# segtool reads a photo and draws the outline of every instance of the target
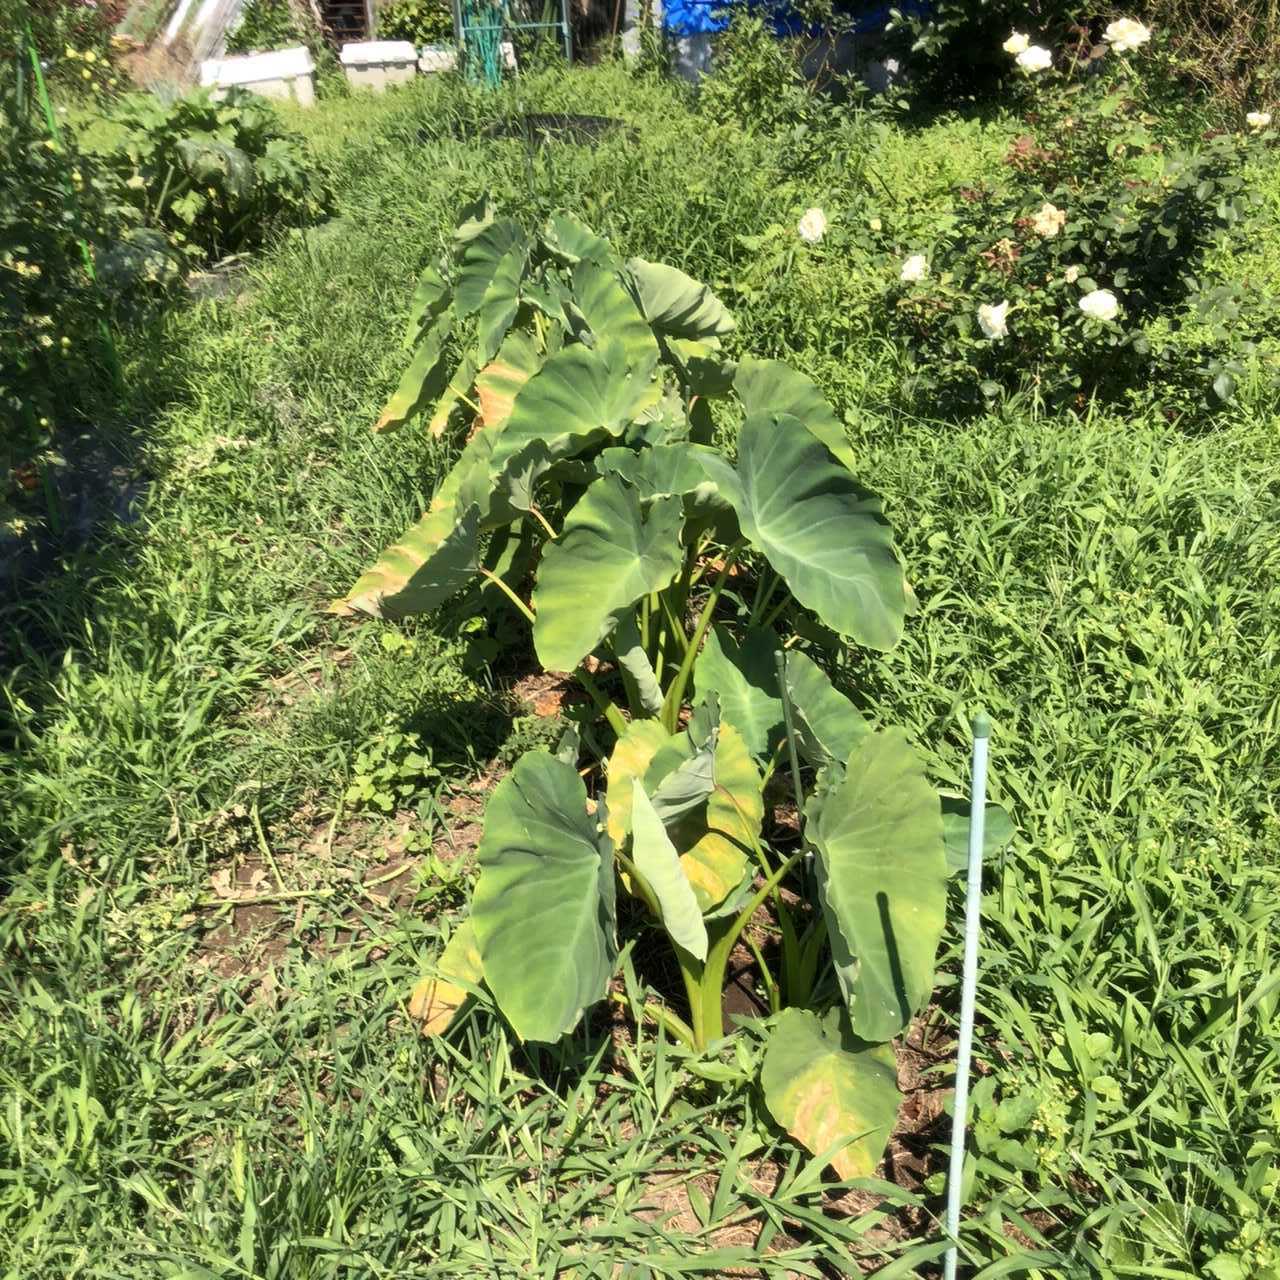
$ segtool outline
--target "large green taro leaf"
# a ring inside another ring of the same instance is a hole
[[[659,348],[653,332],[615,272],[599,263],[584,259],[574,268],[573,279],[574,299],[598,344],[608,341],[618,342],[625,352],[628,368],[635,379],[647,379],[659,361]]]
[[[726,628],[718,624],[708,636],[694,666],[694,682],[698,694],[704,697],[713,692],[718,696],[722,720],[736,727],[753,756],[764,760],[770,756],[783,734],[783,706],[779,695],[775,653],[780,646],[776,635],[767,628],[750,628],[744,634],[740,646]]]
[[[789,1008],[780,1014],[767,1043],[761,1074],[765,1102],[774,1118],[813,1154],[823,1156],[841,1178],[871,1177],[877,1168],[894,1125],[900,1100],[894,1055],[889,1045],[864,1046],[842,1034],[837,1009],[823,1019],[805,1009]]]
[[[470,316],[479,310],[491,283],[501,264],[512,249],[527,249],[527,239],[524,230],[512,220],[502,218],[487,225],[467,243],[463,250],[454,292],[454,311],[459,318]]]
[[[519,309],[521,289],[528,263],[528,251],[525,245],[517,244],[507,251],[498,262],[480,303],[477,318],[478,363],[482,366],[490,361],[496,354]]]
[[[440,395],[447,379],[448,366],[445,357],[445,345],[452,326],[452,318],[446,313],[436,320],[423,336],[395,391],[386,404],[374,426],[374,430],[379,432],[397,429],[421,410],[424,404]]]
[[[345,598],[334,603],[333,610],[341,614],[356,611],[386,618],[398,618],[433,609],[468,583],[479,565],[479,538],[490,489],[488,471],[493,442],[491,433],[479,432],[469,441],[460,458],[435,494],[427,512],[395,543],[384,550],[373,565],[363,573]]]
[[[836,970],[856,1035],[879,1042],[898,1034],[932,993],[935,957],[945,920],[947,873],[939,799],[902,729],[865,734],[850,754],[845,772],[820,801],[806,806],[806,833],[816,849],[819,886]]]
[[[734,380],[734,388],[742,402],[748,417],[766,414],[787,414],[796,418],[840,460],[851,469],[856,469],[856,460],[842,425],[816,385],[806,376],[780,361],[746,358],[738,364]]]
[[[729,509],[701,464],[700,458],[715,451],[706,446],[681,442],[673,444],[657,444],[637,450],[620,446],[603,449],[596,459],[596,468],[602,474],[612,473],[622,476],[636,489],[642,501],[646,503],[656,498],[679,496],[684,498],[686,515],[700,515]]]
[[[520,468],[522,454],[544,452],[547,462],[570,456],[589,444],[620,433],[641,412],[656,402],[661,393],[658,383],[631,374],[621,345],[605,342],[596,350],[577,343],[550,356],[517,393],[512,410],[495,445],[490,474],[499,479],[510,468]]]
[[[701,464],[736,510],[743,533],[785,580],[795,598],[830,627],[868,647],[883,650],[892,649],[902,634],[906,609],[905,578],[879,501],[859,488],[850,475],[794,416],[769,414],[749,417],[742,426],[736,472],[723,458],[703,455]]]
[[[674,267],[636,257],[628,261],[627,268],[634,282],[644,318],[658,331],[676,338],[701,339],[720,337],[733,331],[735,323],[731,313],[709,288]]]
[[[604,996],[617,953],[611,843],[600,837],[586,809],[587,795],[576,770],[542,750],[526,754],[495,790],[486,809],[483,837],[477,853],[481,870],[474,894],[472,916],[486,981],[504,1015],[522,1039],[553,1043],[577,1024],[584,1010]]]
[[[425,329],[448,305],[451,299],[451,288],[443,273],[442,264],[432,263],[427,266],[420,275],[411,304],[402,346],[408,349],[415,348],[422,337]]]
[[[613,263],[615,256],[610,243],[570,214],[560,212],[551,214],[542,233],[542,240],[547,249],[565,264],[574,265],[585,258],[603,264]]]
[[[605,476],[592,483],[567,517],[559,537],[544,552],[532,600],[536,616],[532,635],[540,662],[551,670],[570,671],[613,631],[615,613],[669,584],[681,568],[681,505],[677,498],[656,501],[644,512],[636,492],[616,477]]]
[[[632,789],[632,859],[637,870],[647,883],[656,900],[662,923],[674,943],[699,960],[706,960],[708,939],[699,904],[664,825],[641,784],[637,782]]]
[[[810,765],[819,767],[835,762],[844,763],[861,737],[869,731],[866,722],[850,701],[834,687],[825,672],[805,654],[793,651],[786,655],[786,677],[798,750]]]
[[[511,415],[516,397],[541,366],[542,359],[531,336],[519,330],[507,334],[495,358],[482,368],[474,380],[483,425],[491,429],[503,426]]]

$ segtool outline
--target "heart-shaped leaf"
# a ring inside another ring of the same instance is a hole
[[[496,357],[480,371],[474,380],[483,423],[488,428],[502,427],[510,416],[518,393],[540,368],[542,360],[531,336],[519,330],[507,335]]]
[[[627,268],[634,282],[644,317],[654,329],[677,338],[702,339],[725,336],[736,327],[730,312],[711,290],[675,267],[634,257],[628,261]]]
[[[806,831],[817,851],[818,880],[837,975],[849,1008],[853,1032],[869,1041],[887,1040],[901,1031],[933,991],[934,960],[945,921],[947,875],[938,798],[904,732],[897,728],[863,735],[849,757],[844,775],[819,800],[806,806]]]
[[[551,253],[567,264],[574,265],[585,258],[601,264],[612,264],[616,258],[609,242],[570,214],[559,212],[550,215],[542,235],[543,242]]]
[[[519,392],[494,449],[492,472],[496,478],[518,462],[522,452],[541,445],[551,459],[569,456],[585,446],[611,435],[616,436],[643,410],[656,402],[661,392],[657,383],[631,376],[624,351],[617,343],[604,343],[596,351],[578,343],[551,355]]]
[[[675,944],[699,960],[706,960],[708,937],[696,897],[662,821],[641,784],[632,787],[632,858],[637,870],[647,883],[657,901],[661,916],[661,922]]]
[[[525,244],[517,244],[505,253],[497,263],[478,309],[477,322],[478,361],[481,367],[494,358],[519,308],[521,287],[528,264],[528,250]]]
[[[834,456],[852,470],[856,468],[856,460],[842,425],[816,385],[811,379],[780,361],[749,358],[738,363],[733,386],[742,402],[748,417],[771,414],[791,416],[800,420],[809,432],[824,444]]]
[[[779,695],[775,654],[780,643],[773,631],[763,628],[749,628],[744,634],[740,646],[726,628],[717,625],[708,636],[694,666],[695,689],[701,694],[713,691],[718,695],[722,719],[738,730],[751,753],[759,759],[767,759],[783,736],[783,706]]]
[[[553,1042],[576,1025],[585,1009],[604,996],[616,957],[613,846],[599,840],[593,819],[586,812],[586,791],[575,769],[541,750],[527,753],[495,790],[486,809],[484,831],[478,854],[481,871],[475,890],[471,917],[479,945],[485,979],[504,1015],[522,1039]]]
[[[786,654],[786,674],[788,694],[791,701],[797,749],[810,764],[820,767],[833,762],[845,763],[857,743],[869,730],[865,721],[850,701],[835,689],[826,673],[803,653],[792,651]]]
[[[476,313],[480,308],[486,293],[500,265],[512,249],[527,250],[527,238],[522,228],[512,220],[502,218],[487,225],[468,241],[463,251],[454,292],[454,312],[461,319]]]
[[[456,464],[437,491],[425,515],[380,555],[378,559],[356,582],[346,597],[331,606],[334,613],[347,614],[356,611],[386,618],[398,618],[431,610],[469,583],[479,564],[479,537],[490,496],[489,466],[494,440],[489,432],[479,432],[470,440]]]
[[[612,341],[619,343],[626,354],[627,367],[635,379],[647,380],[658,362],[660,353],[655,336],[616,273],[607,267],[589,260],[583,260],[574,268],[573,279],[574,299],[597,343]]]
[[[451,318],[446,314],[435,322],[422,339],[396,390],[386,404],[374,426],[376,432],[395,430],[419,412],[424,404],[440,395],[447,378],[447,362],[445,358],[445,345],[452,328]]]
[[[813,1154],[824,1157],[841,1178],[872,1177],[879,1163],[897,1117],[900,1099],[893,1050],[889,1045],[864,1046],[843,1035],[837,1018],[822,1019],[807,1010],[791,1007],[780,1014],[768,1041],[760,1075],[765,1101],[773,1117]]]
[[[643,512],[637,493],[616,477],[605,476],[591,484],[566,519],[559,538],[545,549],[533,596],[536,617],[533,632],[538,659],[550,670],[571,670],[613,631],[615,612],[670,584],[681,567],[681,507],[677,498],[659,500]]]
[[[737,470],[719,457],[704,456],[701,463],[736,510],[743,533],[785,580],[797,600],[830,626],[870,648],[885,650],[894,647],[902,633],[906,608],[905,578],[879,501],[863,491],[794,416],[749,416],[741,430]]]

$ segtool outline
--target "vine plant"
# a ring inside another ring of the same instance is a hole
[[[465,444],[423,517],[362,576],[334,609],[395,619],[454,601],[476,612],[511,605],[530,623],[537,659],[549,670],[576,674],[599,713],[552,752],[528,752],[496,788],[487,807],[472,908],[410,1003],[428,1033],[439,1033],[482,984],[521,1039],[554,1043],[607,993],[618,956],[618,885],[672,945],[687,997],[685,1016],[662,1004],[650,1010],[670,1034],[701,1051],[725,1035],[721,999],[730,954],[740,941],[754,950],[773,1015],[762,1071],[765,1099],[778,1121],[846,1177],[873,1171],[895,1119],[898,1093],[890,1041],[929,997],[946,904],[947,833],[964,842],[901,729],[873,729],[823,669],[847,643],[884,651],[899,641],[912,597],[881,504],[854,477],[855,458],[837,418],[809,378],[777,361],[727,358],[721,343],[735,322],[713,292],[673,267],[617,255],[606,240],[563,213],[532,235],[482,201],[468,211],[444,256],[421,276],[406,337],[414,355],[376,426],[384,431],[421,418],[437,437],[471,421]],[[792,792],[798,825],[765,824],[768,784],[778,770]],[[747,927],[766,906],[778,931],[780,960],[771,968]],[[711,402],[743,410],[733,457],[720,444]],[[580,769],[584,740],[600,758]]]

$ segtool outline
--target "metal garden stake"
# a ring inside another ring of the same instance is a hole
[[[990,723],[984,712],[974,717],[970,820],[969,829],[961,1013],[945,1223],[947,1235],[952,1242],[945,1255],[944,1280],[955,1280],[958,1260],[957,1242],[960,1220],[968,1090],[975,1010],[985,813],[987,758]]]

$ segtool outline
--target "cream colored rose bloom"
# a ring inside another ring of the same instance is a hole
[[[1246,114],[1246,122],[1251,129],[1260,130],[1270,126],[1272,119],[1271,113],[1267,112],[1253,111]]]
[[[1010,305],[1007,300],[1002,300],[999,304],[991,305],[983,304],[978,307],[977,314],[979,325],[985,337],[991,340],[1001,340],[1008,334],[1007,315]]]
[[[1136,49],[1150,40],[1151,36],[1150,30],[1143,24],[1133,19],[1123,18],[1111,22],[1104,31],[1104,41],[1118,53],[1126,53]]]
[[[1079,277],[1081,273],[1079,265],[1071,265],[1066,270],[1064,274],[1065,282],[1069,284],[1074,283]]]
[[[903,262],[900,274],[900,280],[905,283],[913,283],[921,281],[929,275],[929,267],[927,259],[924,254],[917,254],[909,257]]]
[[[1064,227],[1067,216],[1064,210],[1059,209],[1049,202],[1045,202],[1034,216],[1032,223],[1033,230],[1039,235],[1046,238],[1050,238],[1057,235]]]
[[[1039,46],[1030,46],[1017,55],[1016,62],[1021,69],[1029,74],[1035,74],[1048,69],[1052,64],[1052,55],[1049,50]]]
[[[1005,52],[1015,57],[1030,48],[1030,40],[1026,34],[1014,31],[1004,43],[1002,47]]]
[[[1078,303],[1080,310],[1089,317],[1103,322],[1113,320],[1119,312],[1119,303],[1114,293],[1106,289],[1097,289],[1083,296]]]
[[[815,244],[821,241],[828,228],[828,220],[822,209],[815,207],[811,207],[803,214],[796,228],[801,239],[810,244]]]

